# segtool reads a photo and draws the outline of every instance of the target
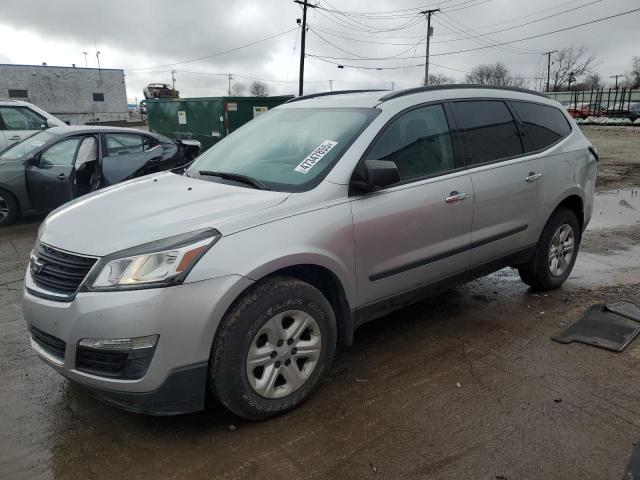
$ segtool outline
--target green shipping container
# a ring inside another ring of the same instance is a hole
[[[201,142],[204,151],[216,143],[222,138],[252,119],[281,104],[294,97],[291,96],[274,96],[272,97],[211,97],[175,99],[170,98],[150,99],[146,101],[149,130],[174,139],[193,139]]]

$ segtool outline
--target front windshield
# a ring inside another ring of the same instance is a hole
[[[33,153],[56,136],[50,133],[44,131],[35,134],[21,141],[9,146],[0,152],[0,160],[11,161],[18,160]]]
[[[301,191],[316,183],[379,111],[371,108],[349,108],[315,109],[302,108],[274,110],[251,121],[203,153],[187,171],[187,175],[208,180],[216,179],[200,172],[215,172],[247,176],[271,190],[290,191]]]

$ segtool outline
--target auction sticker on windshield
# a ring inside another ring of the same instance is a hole
[[[330,140],[325,140],[310,153],[299,165],[295,167],[294,171],[304,174],[308,173],[330,150],[339,142],[337,142]]]

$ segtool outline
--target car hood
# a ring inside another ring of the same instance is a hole
[[[102,256],[145,243],[209,227],[217,228],[224,236],[224,222],[278,205],[288,197],[288,193],[266,191],[196,179],[170,173],[165,173],[145,177],[116,185],[73,201],[51,213],[40,228],[40,241],[67,251],[89,255]]]

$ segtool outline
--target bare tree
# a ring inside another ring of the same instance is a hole
[[[447,75],[440,73],[433,74],[429,73],[427,85],[435,85],[452,84],[456,83],[456,79]]]
[[[256,80],[251,83],[250,88],[250,94],[253,96],[261,97],[268,96],[268,85],[260,81]]]
[[[576,83],[576,88],[580,89],[589,90],[597,90],[604,87],[604,82],[601,75],[595,72],[587,75],[583,81],[577,84]]]
[[[241,82],[236,82],[231,85],[231,95],[234,96],[244,96],[247,89],[247,85]]]
[[[622,85],[627,88],[637,89],[640,88],[640,56],[634,56],[632,60],[632,65],[631,70],[625,73],[625,79]]]
[[[513,76],[507,67],[501,61],[494,64],[485,64],[474,67],[465,77],[465,82],[472,84],[492,85],[503,86],[513,86],[522,87],[525,83],[524,79]]]
[[[596,63],[594,54],[589,51],[588,47],[584,46],[571,46],[560,49],[552,55],[552,59],[550,76],[551,90],[558,91],[569,86],[569,81],[571,78],[571,83],[576,82],[579,78],[591,73]]]

